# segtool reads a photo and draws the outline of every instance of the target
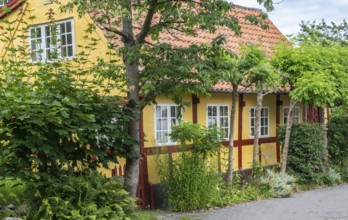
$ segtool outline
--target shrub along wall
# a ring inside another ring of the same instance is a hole
[[[328,124],[328,143],[329,155],[331,163],[338,168],[344,180],[348,182],[348,166],[347,168],[348,162],[348,115],[338,115],[333,117],[332,117]]]
[[[288,173],[294,175],[298,177],[300,183],[316,183],[319,181],[322,171],[322,157],[323,153],[322,142],[322,136],[321,131],[319,126],[314,124],[294,124],[291,133],[289,150],[288,155]],[[279,140],[281,145],[283,146],[285,137],[285,127],[279,127]]]

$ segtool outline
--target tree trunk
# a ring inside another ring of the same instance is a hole
[[[139,71],[138,62],[133,63],[129,64],[126,63],[126,75],[129,82],[128,85],[129,92],[128,95],[128,105],[132,110],[132,118],[130,124],[129,130],[129,134],[135,142],[135,143],[131,145],[129,151],[129,155],[126,160],[125,186],[125,189],[129,192],[132,197],[136,197],[137,187],[138,186],[139,170],[140,146],[139,147],[140,139],[139,131],[140,129],[140,117],[139,94]]]
[[[255,114],[255,118],[254,135],[254,139],[253,158],[253,165],[255,165],[258,161],[259,163],[259,144],[260,128],[261,110],[262,106],[263,96],[262,92],[258,92],[257,95],[257,105]]]
[[[226,182],[227,185],[232,185],[233,175],[234,153],[234,137],[235,125],[234,127],[235,121],[236,108],[238,93],[238,84],[232,84],[233,88],[232,97],[232,105],[230,115],[230,126],[229,145],[229,151],[228,166]]]
[[[125,64],[128,94],[127,101],[127,105],[131,110],[131,121],[129,125],[129,134],[134,141],[134,143],[129,147],[126,162],[126,170],[124,182],[125,188],[129,193],[131,197],[136,197],[138,183],[139,177],[139,169],[140,147],[139,145],[140,141],[140,137],[139,133],[140,127],[140,116],[139,89],[140,91],[139,82],[139,68],[138,53],[140,53],[139,49],[136,45],[133,32],[132,9],[132,0],[123,0],[123,8],[127,10],[129,16],[125,15],[122,19],[123,27],[123,31],[127,37],[123,37],[122,41],[123,40],[125,51],[123,55],[123,60]]]
[[[329,167],[328,164],[328,142],[327,133],[327,129],[325,121],[325,117],[324,114],[325,112],[323,108],[321,108],[320,111],[320,119],[321,127],[323,138],[323,171],[326,172],[327,172]]]
[[[287,168],[287,160],[288,152],[290,141],[291,130],[293,122],[293,109],[294,109],[297,102],[297,101],[291,98],[290,103],[289,110],[287,118],[286,131],[284,144],[283,149],[283,153],[281,169],[281,173],[285,173]]]

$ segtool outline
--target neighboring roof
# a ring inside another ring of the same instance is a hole
[[[9,1],[6,5],[6,7],[10,9],[11,11],[12,13],[12,11],[20,6],[24,1],[25,0],[13,0]],[[0,19],[4,17],[9,13],[11,12],[5,12],[0,8]]]

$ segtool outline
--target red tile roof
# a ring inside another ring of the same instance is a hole
[[[8,8],[12,10],[11,11],[19,7],[24,1],[25,0],[12,0],[10,1],[6,4],[7,9]],[[0,19],[4,17],[9,13],[5,12],[0,8]]]
[[[171,30],[171,33],[166,32],[162,32],[159,37],[159,41],[163,43],[167,43],[177,47],[187,47],[193,44],[209,43],[210,42],[219,35],[223,35],[226,39],[225,47],[237,54],[239,53],[240,45],[243,44],[261,44],[261,46],[267,54],[271,54],[275,45],[279,43],[284,37],[283,35],[273,23],[270,19],[265,19],[269,29],[264,29],[245,20],[246,15],[251,15],[258,16],[263,12],[259,9],[249,8],[241,6],[235,5],[234,6],[231,11],[231,15],[235,16],[238,20],[241,27],[242,34],[238,36],[232,31],[226,27],[218,27],[215,33],[211,33],[203,30],[198,30],[196,36],[188,36],[179,31]],[[222,82],[214,86],[211,90],[211,92],[219,92],[228,93],[232,92],[232,85]],[[111,35],[107,33],[103,27],[100,28],[103,29],[104,33],[113,44],[121,47],[122,43],[118,35],[117,37],[110,39]],[[239,92],[251,93],[254,90],[239,86]],[[91,14],[92,17],[97,15],[95,14]]]

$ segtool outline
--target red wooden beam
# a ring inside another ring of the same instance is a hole
[[[243,144],[242,142],[243,124],[243,107],[245,107],[245,103],[243,100],[243,94],[239,94],[239,102],[238,108],[239,106],[238,113],[238,149],[238,168],[241,169],[242,169],[242,148]]]
[[[280,124],[280,105],[282,104],[280,99],[280,95],[278,93],[276,96],[276,127],[278,128]],[[276,144],[276,149],[277,161],[279,164],[280,160],[280,145],[279,141],[277,141]],[[277,128],[276,135],[276,139],[278,140],[278,130]]]
[[[192,117],[193,123],[196,123],[194,124],[198,123],[198,105],[200,102],[199,96],[198,98],[196,94],[195,96],[193,93],[192,98]]]

